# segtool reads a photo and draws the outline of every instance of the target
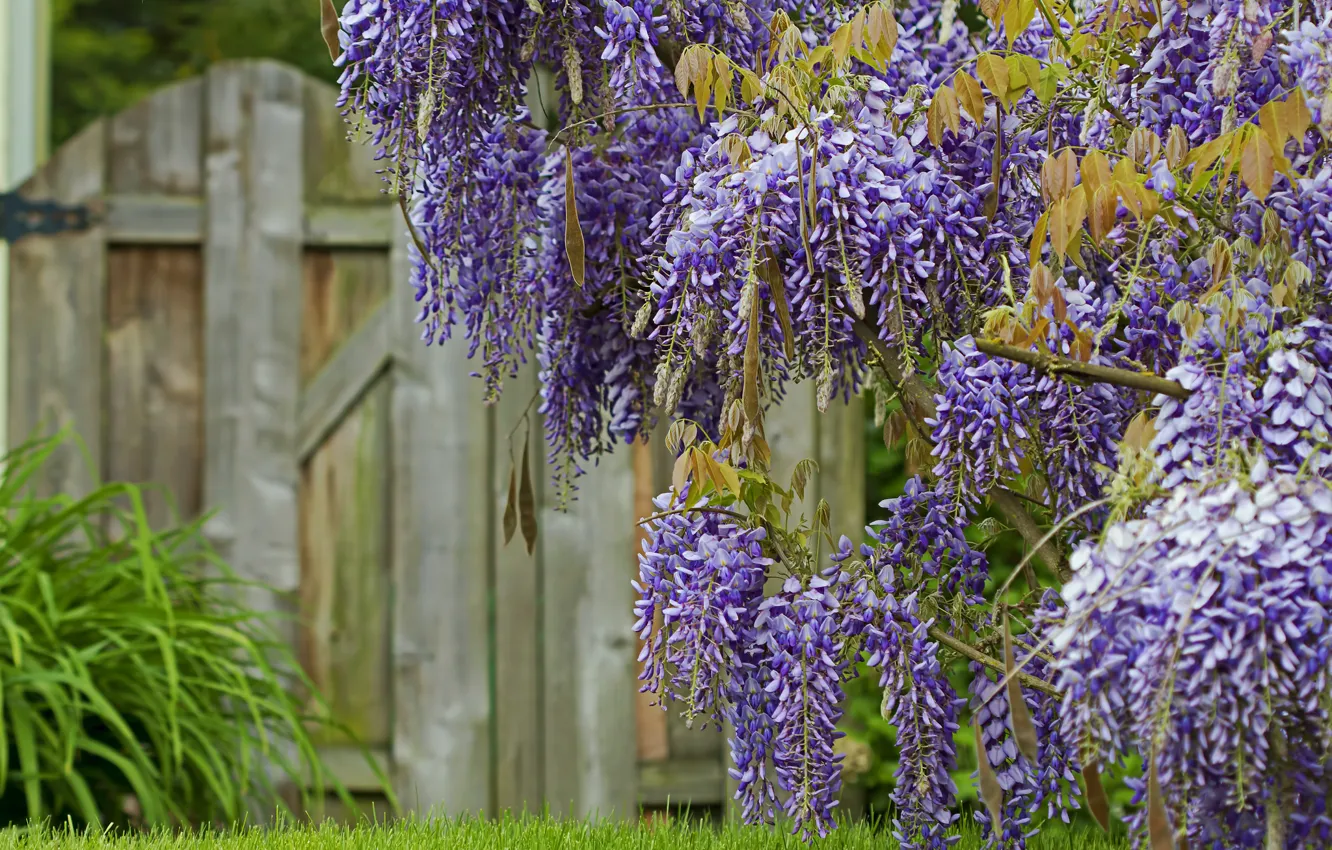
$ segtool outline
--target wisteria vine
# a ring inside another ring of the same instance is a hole
[[[786,822],[804,838],[831,830],[842,778],[836,744],[846,681],[865,665],[876,670],[898,749],[895,834],[905,848],[945,848],[956,840],[958,736],[977,741],[978,820],[995,846],[1022,847],[1044,822],[1083,808],[1107,823],[1100,773],[1140,759],[1129,826],[1147,847],[1315,848],[1332,842],[1332,478],[1332,7],[1324,0],[983,0],[973,14],[957,0],[663,0],[347,0],[336,26],[343,108],[378,151],[387,187],[404,205],[424,342],[465,336],[488,404],[529,359],[539,368],[538,408],[560,494],[571,499],[583,466],[668,419],[675,480],[645,521],[636,610],[644,689],[694,722],[728,729],[738,801],[748,823]],[[921,469],[858,540],[833,540],[826,502],[801,515],[813,462],[778,480],[764,433],[764,413],[800,380],[813,380],[818,407],[872,391],[890,443],[908,445]],[[985,546],[998,535],[1017,535],[1029,554],[1011,576],[992,572]],[[960,694],[947,671],[965,663],[971,682]]]

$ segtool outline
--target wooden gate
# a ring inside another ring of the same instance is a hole
[[[658,447],[617,451],[591,470],[568,514],[541,503],[540,541],[534,557],[500,539],[510,434],[536,388],[535,372],[523,372],[493,409],[484,407],[462,344],[427,349],[421,342],[406,287],[410,262],[398,209],[383,193],[370,149],[348,143],[333,89],[275,62],[217,65],[207,76],[168,87],[118,116],[96,122],[64,146],[22,190],[30,197],[93,205],[102,211],[91,231],[24,238],[11,250],[9,441],[72,424],[102,478],[162,484],[185,517],[216,509],[205,533],[237,571],[273,587],[253,604],[297,615],[287,636],[340,721],[376,754],[406,808],[451,813],[521,809],[633,817],[641,804],[721,805],[726,783],[718,737],[683,738],[636,697],[631,578],[639,532],[634,522],[670,476]],[[769,425],[778,466],[812,455],[824,464],[822,491],[847,529],[861,526],[859,407],[818,419],[809,393],[797,393]],[[371,804],[380,789],[350,740],[326,737],[319,742],[330,767]],[[45,490],[79,493],[91,477],[77,453],[66,450],[46,469]],[[149,497],[149,517],[160,523],[171,517],[166,499]],[[531,433],[533,456],[542,457],[539,427]]]

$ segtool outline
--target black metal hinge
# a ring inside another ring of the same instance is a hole
[[[26,236],[36,234],[55,234],[86,229],[92,224],[92,211],[86,206],[67,206],[52,201],[27,199],[14,191],[0,194],[0,239],[11,244]]]

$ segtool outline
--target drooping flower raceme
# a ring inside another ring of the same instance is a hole
[[[1130,750],[1153,756],[1177,823],[1186,823],[1197,846],[1259,847],[1270,807],[1305,816],[1293,822],[1287,847],[1321,847],[1327,842],[1323,800],[1330,786],[1321,762],[1329,756],[1329,676],[1332,660],[1332,489],[1326,480],[1277,472],[1260,456],[1240,479],[1216,477],[1180,487],[1145,518],[1110,527],[1102,544],[1087,542],[1073,556],[1075,578],[1062,592],[1068,604],[1066,623],[1057,636],[1060,684],[1068,693],[1063,732],[1067,740],[1089,740],[1105,764]]]

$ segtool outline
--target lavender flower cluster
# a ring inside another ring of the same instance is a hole
[[[953,1],[906,0],[871,10],[893,16],[891,61],[833,63],[832,32],[862,11],[858,5],[816,0],[568,0],[348,0],[341,16],[342,105],[378,148],[388,189],[407,199],[423,340],[439,344],[461,327],[489,403],[524,362],[539,366],[542,426],[564,495],[587,462],[674,414],[737,440],[742,406],[746,445],[792,381],[813,379],[820,409],[869,385],[895,398],[935,463],[888,501],[861,548],[842,538],[827,569],[790,541],[820,538],[818,529],[791,536],[773,518],[772,480],[753,454],[735,503],[688,502],[694,483],[658,499],[636,582],[643,687],[703,723],[726,724],[745,819],[769,823],[784,814],[802,836],[827,834],[838,795],[842,685],[862,661],[878,671],[899,750],[895,832],[905,847],[946,848],[957,820],[954,734],[972,720],[1003,794],[1002,825],[980,816],[994,844],[1021,848],[1044,820],[1069,818],[1082,750],[1107,766],[1130,754],[1155,756],[1173,822],[1203,847],[1317,846],[1332,840],[1328,773],[1329,470],[1332,463],[1332,9],[1326,0],[1092,0],[1010,32],[1016,17],[1002,1],[987,32],[970,33]],[[989,564],[969,532],[997,493],[1023,504],[1012,525],[1033,548],[1048,527],[1064,589],[1028,596],[1016,656],[1027,672],[1064,693],[1021,690],[1040,744],[1034,762],[1019,752],[1009,696],[986,655],[1003,623],[985,607]],[[685,44],[709,45],[709,85],[731,86],[698,112],[671,63]],[[960,641],[978,635],[965,696],[945,675]],[[977,345],[1002,324],[1018,352]],[[1151,439],[1130,445],[1133,421],[1151,423]],[[1198,162],[1218,138],[1238,148]],[[1161,395],[1141,389],[1148,377],[1171,382]]]
[[[1327,810],[1329,738],[1329,673],[1332,669],[1332,584],[1331,580],[1332,489],[1324,478],[1305,479],[1278,470],[1259,455],[1238,477],[1215,475],[1177,488],[1145,517],[1111,527],[1101,543],[1086,543],[1073,555],[1074,579],[1062,591],[1068,606],[1065,623],[1055,636],[1060,687],[1067,692],[1062,731],[1067,740],[1086,740],[1104,764],[1132,752],[1153,755],[1175,824],[1185,826],[1194,847],[1263,847],[1270,823],[1286,820],[1284,848],[1325,847],[1332,833]],[[1132,820],[1139,828],[1146,814],[1137,811]]]

